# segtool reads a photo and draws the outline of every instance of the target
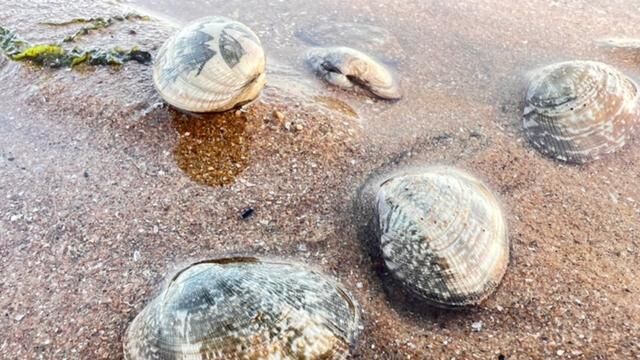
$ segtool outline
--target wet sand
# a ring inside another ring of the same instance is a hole
[[[245,22],[261,36],[269,59],[269,82],[260,100],[244,112],[190,117],[165,107],[152,87],[150,67],[131,63],[119,69],[42,70],[0,58],[0,252],[1,357],[11,359],[40,358],[121,359],[121,342],[128,323],[160,289],[164,278],[191,260],[235,254],[271,256],[305,261],[340,279],[362,307],[363,329],[353,356],[362,359],[525,359],[536,358],[617,359],[640,358],[640,279],[640,140],[633,141],[617,154],[585,166],[568,166],[540,156],[521,134],[521,103],[527,70],[559,60],[589,59],[607,62],[640,80],[640,53],[597,48],[593,40],[611,36],[639,37],[640,8],[635,2],[538,1],[520,2],[500,1],[371,3],[363,0],[307,2],[300,1],[182,2],[143,0],[139,2],[47,1],[0,1],[0,23],[33,42],[58,39],[73,32],[73,28],[48,28],[39,21],[122,14],[122,5],[151,8],[164,20],[122,23],[95,33],[79,43],[97,46],[139,46],[154,52],[173,30],[167,20],[177,24],[205,14],[222,14]],[[416,309],[385,293],[377,262],[368,255],[362,230],[367,222],[354,204],[359,188],[370,174],[401,166],[427,163],[456,165],[482,177],[501,198],[508,215],[513,258],[499,290],[481,306],[461,312]],[[327,21],[368,23],[391,31],[401,49],[375,54],[389,61],[402,80],[407,97],[395,104],[374,100],[365,95],[327,88],[304,69],[300,56],[308,44],[296,35],[300,30]],[[244,220],[241,215],[249,207],[254,214]],[[480,332],[471,326],[482,321]]]

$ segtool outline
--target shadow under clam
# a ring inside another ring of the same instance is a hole
[[[236,177],[246,169],[249,163],[249,151],[251,139],[248,129],[249,120],[244,116],[231,111],[222,113],[200,114],[194,114],[182,113],[170,108],[173,127],[177,130],[179,137],[174,153],[177,165],[183,171],[193,180],[199,183],[210,186],[223,186],[233,183]]]

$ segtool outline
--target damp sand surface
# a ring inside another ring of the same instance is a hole
[[[303,261],[336,277],[349,288],[362,308],[363,329],[353,353],[358,359],[529,359],[534,358],[627,359],[640,357],[640,279],[640,140],[632,141],[618,154],[584,166],[568,166],[538,155],[522,136],[520,115],[527,70],[559,60],[585,59],[605,61],[640,80],[640,54],[631,50],[615,51],[597,46],[595,40],[610,37],[639,37],[640,7],[634,1],[363,1],[114,1],[0,1],[0,23],[32,42],[45,42],[71,35],[77,28],[42,26],[43,21],[122,14],[131,8],[154,15],[154,20],[119,23],[78,40],[79,46],[139,46],[154,53],[174,28],[202,15],[224,15],[247,23],[262,39],[269,61],[269,82],[261,98],[247,110],[217,115],[187,115],[165,107],[152,87],[150,67],[131,63],[118,69],[81,67],[75,70],[44,70],[0,58],[0,325],[0,358],[121,359],[122,339],[128,323],[160,289],[165,278],[191,261],[228,255],[255,255]],[[367,223],[354,204],[359,188],[369,176],[398,166],[436,163],[460,166],[485,180],[501,199],[507,214],[512,245],[510,266],[500,288],[481,306],[457,313],[411,307],[398,293],[386,291],[378,262],[370,257],[361,228]],[[301,62],[306,48],[315,45],[357,45],[358,39],[377,39],[361,46],[388,64],[400,76],[406,97],[398,102],[381,102],[361,93],[332,89],[313,78]],[[325,23],[350,24],[337,33],[312,32]]]

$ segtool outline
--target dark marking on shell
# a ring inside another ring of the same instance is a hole
[[[210,48],[208,43],[215,38],[207,33],[202,31],[202,25],[199,30],[192,32],[190,36],[178,38],[175,45],[176,50],[175,52],[178,58],[175,62],[173,67],[169,67],[166,71],[166,77],[167,81],[175,82],[178,76],[185,72],[190,72],[195,71],[197,77],[201,73],[205,64],[209,61],[216,55],[216,51]]]
[[[220,42],[219,46],[221,54],[228,66],[231,68],[235,67],[240,61],[240,59],[245,53],[245,51],[241,44],[236,39],[232,37],[224,30],[223,30],[220,36],[219,42]]]

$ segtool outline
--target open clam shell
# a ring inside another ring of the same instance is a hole
[[[359,313],[355,302],[341,285],[321,274],[294,264],[253,258],[225,258],[196,263],[179,272],[169,283],[162,293],[140,312],[128,328],[124,345],[125,359],[343,359],[347,357],[358,332]]]
[[[314,48],[308,51],[306,55],[306,61],[315,73],[329,83],[342,88],[349,89],[357,85],[367,90],[380,98],[393,100],[402,98],[402,93],[398,82],[390,71],[383,65],[369,56],[357,50],[345,47],[331,47],[329,48]]]
[[[509,260],[509,246],[506,221],[497,199],[482,182],[466,172],[451,167],[437,166],[395,173],[381,183],[377,191],[376,206],[380,244],[383,261],[390,274],[408,290],[431,305],[448,308],[478,304],[492,293],[504,276]]]
[[[525,133],[534,147],[542,153],[561,161],[573,163],[585,163],[614,152],[623,147],[637,125],[640,114],[638,86],[635,82],[618,70],[603,63],[588,61],[568,61],[547,66],[535,71],[531,77],[525,100],[523,125]]]
[[[179,109],[195,112],[211,112],[224,111],[249,102],[257,97],[265,84],[265,55],[259,39],[249,28],[238,22],[222,17],[207,17],[192,22],[165,42],[155,58],[153,77],[156,89],[166,102]]]

